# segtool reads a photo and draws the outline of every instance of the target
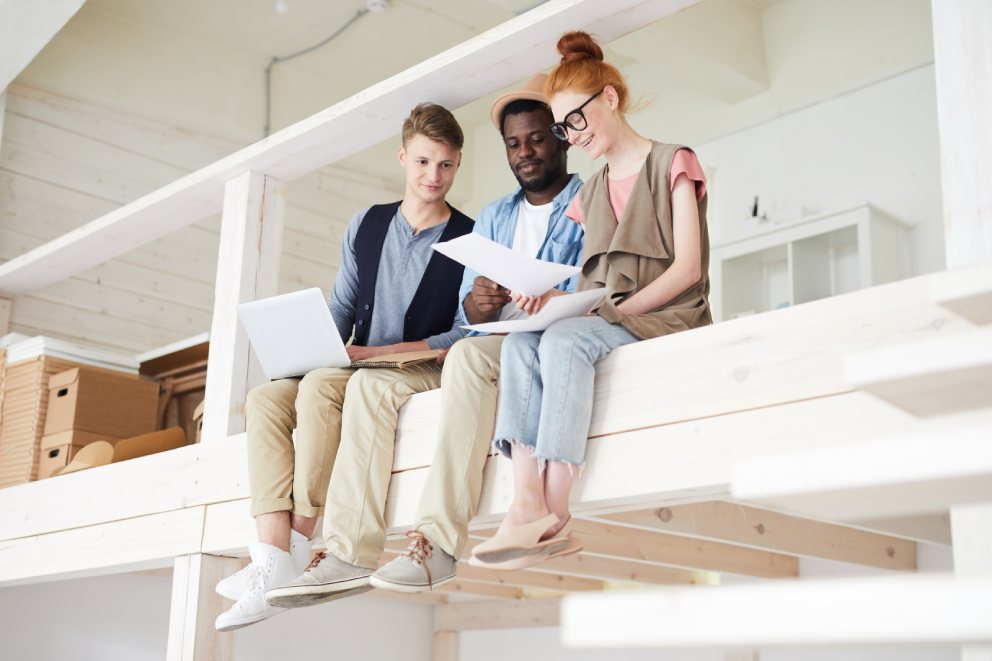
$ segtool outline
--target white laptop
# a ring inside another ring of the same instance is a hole
[[[262,368],[269,379],[301,376],[316,368],[327,367],[347,367],[351,363],[320,288],[312,288],[239,305],[239,316]]]

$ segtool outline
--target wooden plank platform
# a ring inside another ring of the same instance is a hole
[[[578,532],[588,539],[585,553],[541,566],[532,582],[546,584],[549,575],[594,580],[686,585],[718,582],[721,572],[773,579],[798,575],[798,557],[819,557],[900,571],[915,569],[915,545],[894,534],[824,524],[756,509],[752,499],[731,495],[735,466],[790,450],[833,452],[851,442],[854,428],[869,442],[887,433],[913,434],[944,421],[920,419],[849,387],[842,377],[847,353],[885,346],[910,328],[920,339],[958,337],[974,331],[973,324],[931,301],[932,277],[954,278],[948,273],[906,281],[620,348],[599,367],[587,467],[573,489]],[[243,557],[255,531],[248,507],[244,435],[235,435],[170,452],[0,491],[0,584],[74,576],[121,567],[169,565],[173,556],[197,553]],[[411,526],[433,445],[441,398],[436,392],[415,396],[403,409],[386,522],[395,535]],[[498,521],[508,506],[512,487],[509,461],[491,456],[486,468],[480,512],[473,524],[481,535]],[[133,538],[146,522],[190,516],[182,532],[162,541],[154,534],[137,546],[120,542]],[[738,518],[678,525],[683,517],[644,519],[644,514],[665,508],[680,513],[731,508]],[[78,565],[46,565],[41,559],[62,551],[71,535],[89,535]],[[989,428],[989,414],[972,414],[978,431]],[[508,587],[478,576],[458,582]],[[756,517],[763,533],[749,534],[748,517]],[[856,316],[863,333],[844,332]],[[783,533],[784,529],[806,531],[803,540]],[[831,518],[829,511],[806,519]]]

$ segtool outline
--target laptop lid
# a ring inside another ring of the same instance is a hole
[[[350,361],[321,290],[317,287],[238,305],[239,316],[262,368],[268,378],[275,379],[303,375],[320,367],[348,367]]]

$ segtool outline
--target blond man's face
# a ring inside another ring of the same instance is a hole
[[[415,134],[407,143],[399,148],[398,158],[406,173],[406,195],[425,203],[435,203],[444,200],[453,183],[455,175],[460,165],[461,154],[459,150],[440,142],[435,141],[421,134]]]

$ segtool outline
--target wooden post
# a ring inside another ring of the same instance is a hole
[[[459,636],[458,632],[452,631],[437,631],[434,636],[434,661],[458,661],[459,657]]]
[[[219,439],[245,431],[244,400],[249,389],[264,379],[255,359],[250,357],[248,339],[238,320],[237,305],[276,294],[281,249],[286,189],[285,183],[257,172],[247,171],[228,181],[226,186],[219,247],[213,318],[211,329],[202,436],[206,440]]]
[[[7,93],[5,89],[3,92],[0,92],[0,148],[2,148],[3,129],[5,116],[5,106]]]
[[[239,559],[203,554],[177,556],[174,566],[172,600],[166,661],[234,661],[235,642],[234,633],[217,633],[214,628],[215,617],[229,605],[214,590],[216,583],[222,578],[238,570],[243,565]]]
[[[992,123],[988,119],[992,114],[992,4],[986,0],[940,0],[931,3],[935,62],[938,120],[940,142],[946,261],[948,269],[992,260],[992,158]]]
[[[954,566],[955,575],[960,578],[988,577],[992,575],[992,503],[985,504],[963,505],[951,507],[951,520]],[[963,645],[961,651],[961,661],[992,661],[992,645]]]
[[[0,335],[4,335],[9,332],[9,328],[12,306],[12,301],[6,299],[0,298]],[[0,116],[2,116],[2,111],[0,111]]]

